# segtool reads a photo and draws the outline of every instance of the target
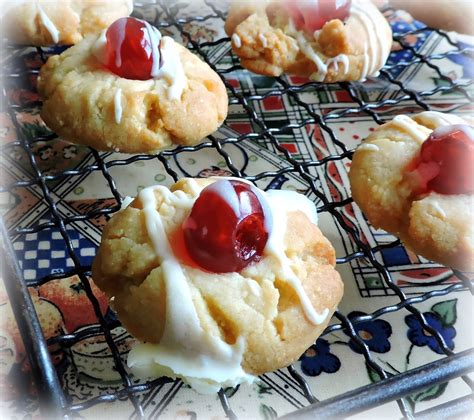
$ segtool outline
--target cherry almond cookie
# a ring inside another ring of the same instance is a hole
[[[133,0],[7,0],[1,3],[0,9],[2,33],[11,42],[15,43],[42,46],[54,44],[67,45],[75,44],[90,34],[97,34],[106,28],[118,18],[129,16],[133,10]]]
[[[474,130],[472,123],[453,115],[429,111],[409,117],[402,114],[381,126],[362,143],[355,151],[349,175],[353,197],[374,227],[383,229],[397,236],[413,251],[427,258],[462,271],[474,271],[474,228],[472,222],[474,215]]]
[[[318,228],[316,210],[313,203],[304,196],[292,191],[263,191],[242,180],[224,178],[204,179],[186,178],[169,188],[162,186],[144,188],[130,205],[111,218],[104,230],[100,247],[93,264],[93,280],[112,300],[112,306],[129,332],[141,341],[129,354],[128,364],[137,375],[179,377],[201,393],[215,392],[223,387],[252,382],[256,375],[290,365],[311,345],[326,327],[342,296],[343,284],[336,270],[334,249]]]
[[[90,36],[60,55],[50,57],[39,73],[38,89],[44,101],[41,116],[46,124],[66,140],[93,147],[99,150],[112,150],[130,153],[139,152],[152,152],[175,144],[186,145],[196,144],[219,127],[227,115],[228,98],[225,87],[218,75],[204,62],[170,37],[161,35],[160,31],[145,21],[129,17],[119,19],[97,36]]]
[[[225,25],[226,32],[231,37],[232,49],[240,58],[242,65],[253,72],[269,76],[278,76],[284,73],[292,75],[307,76],[316,81],[330,83],[344,81],[364,80],[367,76],[376,76],[386,61],[390,51],[392,42],[392,33],[388,22],[370,0],[249,0],[233,2]]]

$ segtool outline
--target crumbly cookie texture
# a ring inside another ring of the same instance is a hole
[[[231,37],[233,51],[240,57],[242,66],[256,73],[271,76],[278,76],[284,73],[310,77],[317,81],[329,83],[341,81],[362,80],[371,75],[376,75],[387,59],[392,43],[392,33],[389,25],[384,17],[370,1],[354,0],[350,15],[346,23],[336,19],[327,22],[321,30],[315,32],[312,37],[294,29],[283,2],[275,0],[271,1],[236,1],[232,3],[225,26],[226,33]]]
[[[165,78],[142,81],[122,78],[107,70],[93,53],[98,36],[90,36],[60,55],[50,57],[41,70],[38,82],[38,89],[43,99],[43,107],[40,115],[48,126],[66,140],[93,147],[99,150],[112,150],[131,153],[138,152],[150,152],[176,144],[189,145],[196,144],[219,127],[227,115],[227,93],[219,76],[205,63],[181,45],[168,38],[173,53],[179,55],[186,80],[186,85],[178,100],[169,97],[169,81]]]
[[[327,325],[343,294],[343,285],[334,267],[335,259],[334,249],[316,225],[312,224],[303,212],[289,212],[285,240],[286,252],[294,272],[300,279],[305,292],[317,312],[330,311],[321,325],[313,325],[306,317],[300,300],[291,285],[276,275],[275,259],[269,256],[237,273],[214,274],[182,265],[201,327],[206,331],[230,345],[243,337],[245,344],[241,366],[246,373],[255,375],[286,366],[298,358],[315,340]],[[166,317],[166,291],[164,287],[163,270],[154,252],[147,230],[144,212],[141,201],[136,198],[131,205],[113,217],[104,230],[100,247],[93,265],[93,277],[97,285],[113,299],[113,306],[122,322],[131,333],[140,340],[158,344],[162,338]],[[166,204],[160,193],[155,191],[158,208],[168,237],[180,226],[187,216],[187,210]],[[174,193],[191,197],[196,197],[185,178],[170,188]],[[216,180],[197,180],[200,189]]]
[[[400,116],[381,126],[360,145],[354,154],[349,175],[353,198],[365,214],[374,227],[383,229],[397,236],[411,249],[418,254],[430,259],[463,271],[474,271],[474,229],[472,223],[474,212],[474,197],[470,195],[445,195],[433,193],[420,197],[413,196],[409,178],[405,176],[404,168],[419,154],[423,142],[434,129],[442,125],[464,122],[457,117],[434,112],[425,112],[412,117]]]
[[[7,7],[5,13],[2,17],[2,32],[11,42],[39,46],[54,44],[67,45],[76,44],[89,34],[98,34],[119,18],[129,16],[133,10],[133,0],[26,0],[22,2],[12,2],[12,7]]]

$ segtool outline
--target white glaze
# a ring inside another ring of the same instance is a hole
[[[259,38],[261,42],[263,47],[266,48],[267,48],[268,44],[267,43],[267,39],[263,33],[259,33]]]
[[[270,190],[265,192],[265,195],[267,199],[270,197],[270,201],[274,196],[276,201],[280,203],[287,212],[296,211],[302,211],[308,218],[313,224],[318,225],[318,217],[316,209],[314,203],[306,197],[306,196],[295,191],[287,190]]]
[[[122,103],[122,89],[118,88],[114,96],[114,104],[115,122],[119,125],[122,119],[122,115],[123,111],[121,101]]]
[[[231,183],[227,180],[223,180],[223,182],[216,182],[212,184],[207,189],[220,196],[230,207],[238,218],[240,214],[240,205],[238,196],[236,192]]]
[[[425,141],[428,136],[426,132],[419,127],[422,127],[409,117],[405,115],[399,115],[394,117],[392,121],[396,125],[397,125],[405,130],[411,134],[415,138],[420,141]]]
[[[350,19],[357,19],[362,25],[366,33],[369,43],[363,48],[367,48],[364,52],[364,68],[361,79],[365,79],[367,75],[375,76],[386,60],[390,52],[390,44],[385,42],[381,36],[383,32],[380,28],[377,27],[378,16],[379,12],[373,5],[366,1],[360,0],[353,0],[350,12]]]
[[[309,59],[314,62],[317,68],[317,71],[311,75],[312,79],[319,82],[323,81],[327,73],[327,66],[318,54],[313,49],[310,42],[306,39],[304,33],[301,31],[296,30],[295,26],[291,19],[290,19],[288,27],[288,34],[295,38],[302,53]]]
[[[301,283],[301,281],[295,274],[291,267],[291,263],[285,252],[286,248],[284,239],[287,223],[287,211],[302,210],[314,224],[315,218],[317,222],[316,210],[313,203],[306,197],[293,191],[275,190],[270,190],[265,193],[266,198],[272,211],[273,227],[264,250],[264,255],[271,255],[275,257],[279,264],[279,270],[278,277],[290,284],[297,294],[306,316],[311,323],[318,325],[325,321],[329,313],[329,309],[326,307],[320,315],[314,308]],[[309,210],[312,206],[315,210]]]
[[[343,63],[344,74],[343,72],[344,75],[348,73],[349,69],[349,59],[347,55],[343,54],[340,54],[336,56],[328,59],[326,63],[329,68],[332,64],[333,66],[335,71],[338,72],[339,70],[339,63]]]
[[[242,382],[252,383],[254,377],[245,373],[241,366],[245,343],[241,336],[234,345],[230,345],[203,330],[196,312],[189,287],[182,267],[174,256],[168,241],[162,220],[158,211],[154,191],[159,189],[165,201],[179,207],[191,207],[195,198],[174,194],[164,187],[156,186],[143,189],[138,196],[142,203],[147,230],[155,252],[160,260],[166,292],[166,319],[163,335],[159,344],[139,344],[131,350],[128,360],[129,366],[140,375],[146,375],[162,373],[182,378],[192,386],[203,392],[215,392],[222,386],[234,386]]]
[[[47,29],[51,36],[54,43],[57,44],[59,41],[59,36],[60,34],[58,29],[57,28],[47,15],[44,10],[39,3],[37,3],[38,11],[39,16],[43,25]]]
[[[180,58],[179,51],[175,48],[173,39],[167,36],[161,37],[161,50],[163,65],[156,73],[155,78],[159,79],[163,78],[168,82],[169,86],[167,92],[169,99],[174,100],[179,100],[183,92],[187,85],[187,80],[182,63]]]
[[[126,4],[128,11],[127,11],[130,16],[133,12],[134,8],[134,1],[132,0],[126,0]]]
[[[466,121],[456,115],[443,113],[434,111],[425,111],[418,114],[424,121],[428,121],[437,127],[442,126],[457,124],[466,124]]]
[[[148,37],[149,45],[151,46],[152,58],[152,64],[151,75],[154,79],[158,76],[160,67],[160,48],[161,34],[157,28],[149,24],[148,22],[144,21],[145,25],[145,31]]]
[[[378,146],[374,144],[368,143],[363,143],[357,147],[357,150],[360,151],[378,151],[380,150]]]
[[[124,19],[120,20],[119,19],[118,26],[118,31],[120,35],[118,41],[118,42],[115,46],[115,63],[116,67],[121,67],[122,63],[121,54],[121,50],[123,42],[125,38],[125,29],[127,21]],[[104,56],[104,61],[102,62],[105,62],[105,58]]]
[[[369,70],[369,65],[368,48],[367,43],[364,43],[364,51],[363,55],[364,55],[363,61],[363,65],[361,73],[360,80],[363,81],[365,80],[368,74]]]
[[[349,18],[359,20],[365,31],[367,36],[368,42],[364,43],[363,62],[360,80],[364,80],[369,75],[374,75],[378,74],[379,69],[386,60],[390,51],[386,44],[380,36],[380,31],[376,26],[378,10],[371,5],[366,5],[364,1],[360,0],[353,0]],[[343,54],[323,60],[313,48],[311,44],[306,38],[303,32],[295,29],[294,23],[290,19],[288,30],[289,35],[295,38],[302,53],[309,59],[314,62],[318,69],[315,73],[311,75],[312,80],[323,81],[328,71],[329,66],[333,65],[336,72],[339,70],[339,63],[344,64],[344,74],[347,74],[349,70],[349,59],[347,55]],[[317,43],[320,31],[314,31],[313,37]]]
[[[377,57],[379,53],[379,45],[377,41],[376,36],[377,29],[369,14],[365,13],[367,12],[354,1],[351,8],[351,17],[360,21],[368,37],[367,52],[364,51],[364,58],[367,62],[368,71],[367,74],[371,74],[375,69],[376,64],[377,66]],[[367,53],[369,54],[367,57]]]
[[[454,125],[449,125],[441,126],[436,129],[436,135],[440,136],[444,136],[452,131],[459,131],[463,132],[466,136],[470,138],[474,141],[474,128],[468,125],[464,124],[452,124]]]
[[[435,202],[430,202],[431,205],[437,214],[443,219],[447,218],[446,217],[446,214],[444,210],[440,207],[439,203]]]
[[[234,33],[231,38],[232,41],[236,48],[241,48],[242,44],[241,45],[241,40],[238,34]]]
[[[101,63],[105,63],[106,59],[105,55],[106,53],[105,49],[107,41],[106,36],[106,30],[103,30],[99,35],[95,42],[93,44],[91,48],[92,53]]]

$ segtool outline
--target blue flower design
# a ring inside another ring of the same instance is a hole
[[[310,347],[301,357],[301,366],[303,373],[309,376],[318,376],[321,372],[334,373],[340,369],[341,363],[338,357],[331,353],[328,341],[322,339],[318,339],[315,344]]]
[[[385,353],[389,351],[391,347],[390,343],[388,339],[392,334],[392,330],[391,325],[386,321],[381,319],[377,319],[372,321],[365,321],[354,324],[354,328],[359,337],[364,341],[371,351],[381,353]],[[355,352],[359,354],[363,352],[352,338],[349,342],[349,347]],[[354,311],[347,316],[350,320],[359,316],[366,315],[364,312]]]
[[[472,51],[468,51],[461,54],[448,54],[447,58],[451,61],[462,66],[463,70],[463,78],[470,79],[474,78],[474,65],[473,67],[474,59],[474,54]],[[460,49],[471,48],[472,50],[473,45],[462,42],[458,42],[457,44]]]
[[[411,314],[405,317],[405,322],[409,328],[407,335],[411,343],[417,346],[422,347],[427,345],[430,349],[439,354],[444,354],[444,353],[436,340],[434,336],[423,330],[421,323],[413,314]],[[456,331],[454,327],[450,326],[444,326],[441,320],[437,314],[430,312],[425,312],[424,314],[427,324],[440,333],[444,340],[448,348],[452,350],[454,347],[454,343],[453,339],[456,335]]]

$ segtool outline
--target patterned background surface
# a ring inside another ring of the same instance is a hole
[[[453,38],[455,43],[435,32],[421,30],[425,26],[400,11],[387,13],[396,37],[388,63],[380,78],[352,84],[350,90],[343,84],[305,87],[306,79],[286,76],[282,82],[302,87],[297,96],[285,91],[280,81],[252,74],[242,69],[231,52],[229,40],[223,39],[222,21],[209,4],[174,4],[182,26],[201,47],[201,51],[223,74],[234,91],[230,91],[230,112],[226,123],[202,148],[163,155],[164,161],[180,176],[207,176],[213,174],[235,174],[235,168],[245,176],[254,177],[260,187],[294,189],[308,195],[320,208],[323,204],[288,162],[288,156],[303,165],[327,200],[344,203],[339,208],[340,215],[371,247],[393,243],[396,238],[372,228],[355,204],[351,203],[347,175],[351,150],[382,121],[400,113],[420,112],[420,107],[393,79],[414,90],[436,92],[421,98],[434,109],[466,114],[471,112],[470,99],[462,92],[449,88],[449,80],[470,80],[474,66],[470,40]],[[11,112],[3,108],[0,131],[2,179],[5,185],[22,180],[26,185],[1,194],[1,205],[24,276],[38,305],[38,313],[46,322],[45,335],[50,338],[58,332],[78,332],[98,322],[77,276],[41,284],[45,276],[65,274],[74,269],[74,262],[68,257],[60,231],[52,222],[50,207],[37,183],[28,182],[34,177],[27,153],[16,141],[21,135],[30,140],[36,161],[46,179],[60,215],[68,220],[67,229],[81,266],[91,266],[106,218],[103,214],[77,221],[74,217],[118,205],[93,151],[87,148],[69,144],[53,136],[40,120],[34,73],[23,71],[38,69],[42,62],[39,52],[33,49],[7,50],[2,60],[9,70],[27,76],[4,79]],[[342,329],[336,329],[318,340],[294,366],[309,383],[316,397],[321,400],[378,380],[378,375],[368,367],[358,347]],[[442,351],[432,336],[426,334],[415,317],[403,309],[356,325],[356,331],[369,347],[375,359],[391,376],[441,357]],[[123,387],[103,335],[80,340],[69,348],[51,348],[65,392],[76,403]],[[0,294],[0,314],[4,324],[0,342],[1,408],[17,416],[38,415],[38,407],[18,333],[11,324],[11,316],[3,290]],[[287,369],[263,375],[255,385],[226,391],[234,411],[243,418],[271,419],[309,404]],[[347,289],[339,310],[350,318],[400,303],[372,262],[362,257],[337,265]],[[450,270],[430,262],[395,244],[376,253],[376,261],[388,268],[394,282],[411,298],[431,290],[443,289],[459,281]],[[139,395],[147,416],[163,415],[168,418],[224,418],[218,396],[200,396],[177,380]],[[457,352],[473,346],[471,330],[472,298],[470,292],[463,291],[415,305],[425,314],[428,324],[440,332],[449,348]],[[142,187],[158,183],[168,185],[173,181],[162,161],[153,156],[139,158],[115,153],[99,153],[106,163],[121,195],[135,195]],[[436,386],[412,396],[407,401],[416,411],[469,393],[469,388],[459,379],[446,385]],[[322,212],[319,226],[334,245],[340,258],[357,253],[359,248],[330,213]],[[81,412],[84,417],[108,416],[116,418],[135,417],[134,408],[126,398],[111,404],[102,404]],[[275,130],[276,143],[262,133],[262,127],[249,117],[237,95],[243,95],[256,115],[270,131]],[[112,331],[124,359],[133,339],[120,326]],[[371,411],[372,416],[399,417],[400,413],[395,403]],[[354,97],[367,102],[390,101],[381,107],[374,105],[376,122],[370,112],[362,112]],[[152,21],[163,18],[155,7],[146,7],[135,12]],[[115,322],[105,298],[98,289],[94,290],[106,319]],[[174,25],[161,29],[185,44],[189,41]],[[324,115],[329,131],[314,123],[314,115]],[[345,158],[328,159],[317,165],[305,164],[340,154]],[[18,229],[41,228],[36,233],[16,234]],[[11,117],[16,116],[22,133],[17,133]],[[427,55],[442,73],[423,60]],[[192,20],[196,15],[212,17],[200,21]],[[437,59],[438,54],[454,51],[445,58]],[[419,28],[418,34],[402,35]],[[49,49],[48,54],[58,53],[58,49]],[[226,9],[219,2],[218,11]]]

